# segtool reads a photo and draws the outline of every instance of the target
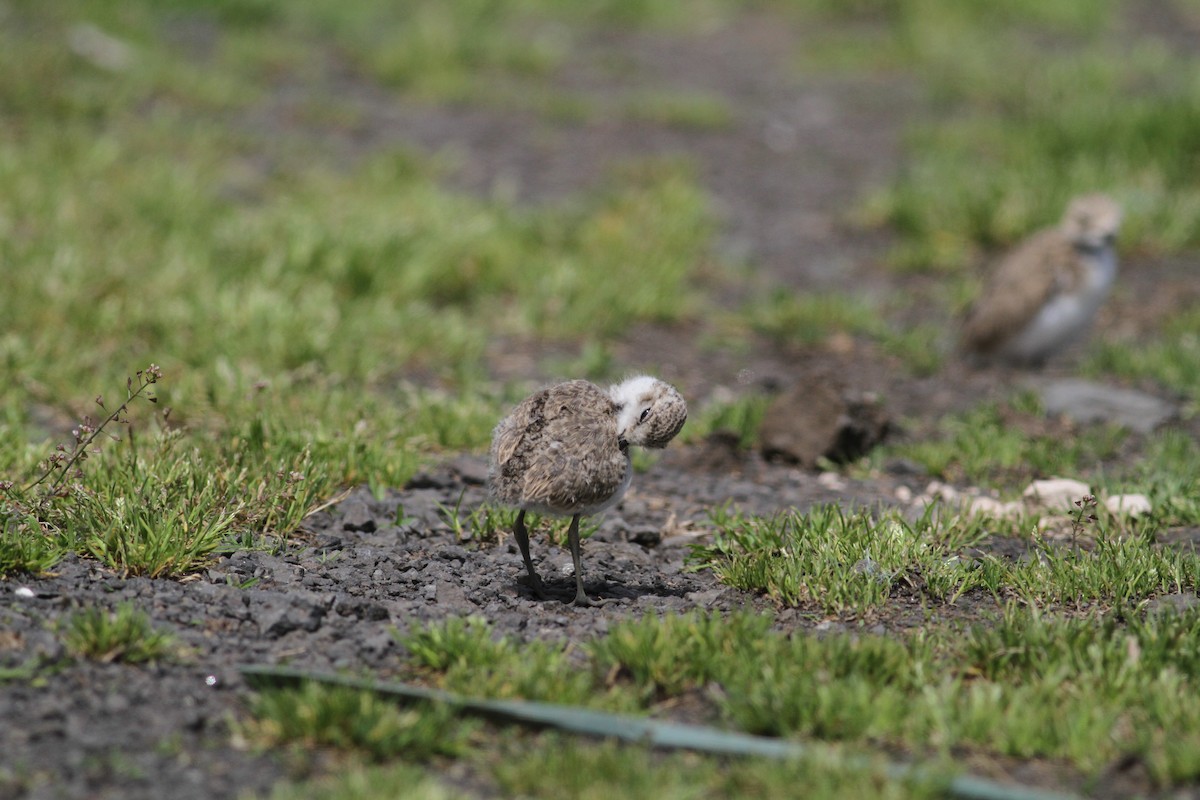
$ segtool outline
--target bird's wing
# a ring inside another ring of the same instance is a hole
[[[492,449],[495,470],[507,492],[526,501],[556,507],[591,504],[604,497],[623,476],[624,456],[617,447],[617,434],[613,402],[607,393],[586,382],[579,381],[548,388],[529,397],[498,425],[494,434]]]
[[[496,428],[493,434],[492,453],[497,465],[503,466],[519,453],[544,447],[543,440],[561,440],[564,433],[562,429],[564,419],[568,419],[573,395],[582,390],[572,385],[582,381],[548,387],[532,394],[520,403]]]
[[[541,457],[531,462],[526,475],[525,490],[528,495],[542,498],[555,505],[590,505],[602,501],[618,486],[625,470],[625,458],[617,446],[617,429],[613,402],[608,394],[589,384],[582,388],[566,388],[549,396],[543,410],[545,424],[539,445]]]
[[[527,431],[521,426],[514,424],[514,416],[510,415],[501,421],[494,430],[492,448],[493,460],[498,467],[502,467],[511,460],[520,447]]]
[[[1001,345],[1005,339],[1026,326],[1052,297],[1061,292],[1070,290],[1077,279],[1072,250],[1056,229],[1049,229],[1035,235],[1002,260],[987,283],[979,298],[966,314],[962,326],[962,342],[968,349],[985,353]]]

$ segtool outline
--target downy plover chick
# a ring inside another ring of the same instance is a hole
[[[577,585],[573,605],[592,605],[585,593],[580,562],[579,519],[614,507],[628,488],[633,478],[629,447],[664,448],[681,429],[687,418],[686,402],[671,385],[649,376],[637,376],[605,390],[585,380],[565,382],[541,390],[526,398],[495,428],[490,452],[489,477],[492,499],[519,509],[513,529],[534,593],[544,598],[544,585],[532,564],[524,519],[526,511],[571,517],[568,535]]]

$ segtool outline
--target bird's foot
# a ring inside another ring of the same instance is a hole
[[[568,604],[577,607],[602,607],[612,602],[612,599],[591,599],[580,589],[573,600]]]

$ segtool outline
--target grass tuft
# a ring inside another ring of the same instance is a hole
[[[412,654],[415,666],[437,673],[439,687],[469,695],[493,698],[521,698],[622,710],[629,707],[630,701],[618,692],[598,692],[593,689],[591,677],[587,670],[580,670],[570,648],[561,644],[536,641],[520,644],[507,637],[494,637],[487,622],[479,618],[447,620],[398,635],[399,642]]]
[[[75,612],[61,624],[63,642],[68,652],[76,656],[106,663],[119,662],[134,664],[157,660],[168,656],[175,648],[175,639],[173,635],[155,630],[148,615],[128,603],[121,603],[112,611],[96,608]]]
[[[836,506],[818,506],[803,514],[793,511],[769,519],[722,511],[713,518],[715,529],[712,544],[694,545],[688,561],[694,568],[710,568],[722,582],[738,588],[761,591],[779,602],[790,605],[815,604],[828,613],[863,612],[886,603],[899,584],[917,588],[936,601],[949,602],[972,587],[981,586],[975,565],[958,558],[955,553],[985,536],[980,523],[956,519],[942,523],[932,509],[914,524],[893,511],[876,517],[865,511],[846,513]]]
[[[298,689],[265,691],[255,696],[251,711],[253,719],[239,726],[239,736],[258,747],[267,748],[288,744],[306,747],[328,747],[353,750],[378,761],[401,756],[411,761],[424,761],[439,755],[455,755],[463,753],[472,725],[457,721],[453,709],[441,705],[421,706],[402,709],[372,693],[349,688],[307,683]]]

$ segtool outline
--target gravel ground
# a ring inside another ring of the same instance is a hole
[[[497,630],[521,638],[592,639],[618,618],[700,609],[768,608],[763,599],[720,586],[707,572],[684,572],[688,544],[705,533],[707,508],[726,502],[762,513],[821,501],[886,501],[887,495],[874,487],[829,479],[749,459],[741,476],[682,468],[703,453],[681,449],[652,467],[584,545],[584,571],[589,594],[611,600],[603,609],[576,609],[556,600],[535,600],[518,580],[524,569],[511,535],[485,544],[461,537],[447,515],[456,508],[463,519],[485,499],[484,461],[462,456],[378,500],[361,488],[336,505],[311,517],[296,541],[282,552],[241,551],[220,558],[203,573],[183,581],[119,577],[84,559],[69,558],[41,579],[14,578],[0,584],[0,670],[32,667],[37,678],[0,683],[1,797],[152,797],[180,798],[235,797],[240,791],[264,792],[285,773],[282,763],[232,747],[230,722],[244,704],[247,689],[235,669],[240,664],[283,664],[323,670],[366,670],[383,676],[396,669],[402,656],[393,632],[414,623],[475,614],[487,618]],[[127,602],[151,616],[157,629],[173,632],[182,647],[177,657],[148,667],[67,658],[57,626],[67,615],[84,608],[113,608]],[[533,536],[534,558],[551,588],[566,598],[573,596],[569,551],[551,544],[542,531]],[[794,612],[780,615],[780,624],[812,624],[816,619]]]

